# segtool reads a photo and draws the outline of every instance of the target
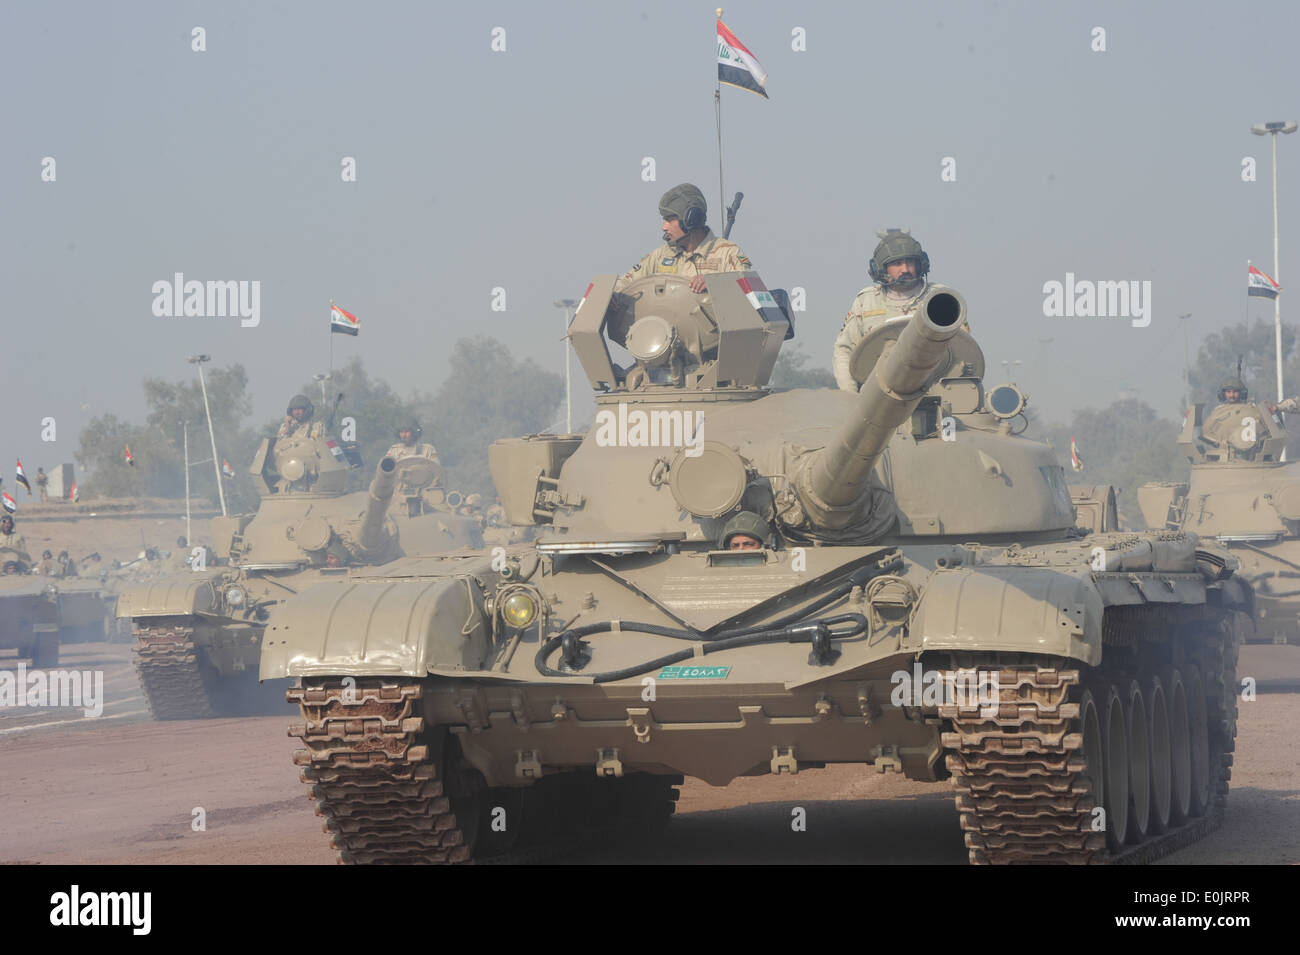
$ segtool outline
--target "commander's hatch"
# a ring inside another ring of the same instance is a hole
[[[594,389],[608,391],[621,385],[621,372],[610,357],[609,342],[626,347],[639,328],[651,333],[667,330],[698,361],[691,387],[758,386],[766,385],[783,341],[791,337],[793,325],[784,292],[769,292],[756,271],[706,274],[706,293],[690,293],[687,276],[650,275],[630,283],[621,294],[613,292],[618,276],[601,274],[592,281],[571,323],[568,336]]]

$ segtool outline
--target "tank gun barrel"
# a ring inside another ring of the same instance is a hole
[[[947,289],[935,289],[922,299],[891,350],[884,352],[862,386],[852,411],[833,433],[826,446],[815,453],[796,481],[800,498],[811,521],[818,526],[836,528],[851,524],[857,516],[855,506],[874,466],[898,426],[909,417],[948,362],[948,343],[964,325],[965,305],[961,298]]]
[[[369,498],[362,520],[358,543],[365,551],[374,551],[383,546],[387,538],[383,528],[387,509],[397,487],[397,461],[391,457],[385,457],[380,462],[369,490]]]

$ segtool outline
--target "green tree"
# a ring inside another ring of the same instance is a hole
[[[811,357],[800,347],[783,349],[775,364],[770,381],[771,388],[782,390],[800,388],[836,388],[836,383],[833,372],[827,367],[806,367]]]
[[[1175,446],[1181,424],[1159,417],[1151,406],[1136,397],[1118,400],[1105,409],[1086,408],[1076,413],[1068,425],[1052,425],[1035,430],[1053,446],[1071,484],[1111,484],[1119,491],[1118,503],[1128,521],[1135,525],[1141,524],[1141,515],[1137,505],[1137,489],[1141,484],[1158,481],[1184,481],[1188,474],[1188,463]],[[1075,439],[1084,466],[1082,472],[1074,472],[1070,465],[1070,437]]]
[[[452,346],[451,372],[432,399],[421,400],[417,409],[425,430],[425,437],[436,444],[445,469],[449,488],[482,493],[489,502],[494,494],[488,466],[488,447],[495,439],[540,432],[554,424],[563,395],[563,376],[541,369],[532,359],[516,360],[502,343],[486,336],[460,339]]]

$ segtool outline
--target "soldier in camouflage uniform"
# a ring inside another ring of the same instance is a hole
[[[881,238],[869,263],[869,273],[875,284],[861,290],[853,301],[834,346],[833,368],[837,384],[842,390],[856,392],[858,387],[850,372],[850,363],[855,347],[874,328],[887,319],[910,314],[921,297],[933,289],[945,287],[925,280],[930,268],[930,260],[919,242],[903,229],[890,229],[879,234]]]
[[[431,443],[418,441],[422,434],[422,429],[417,419],[410,417],[403,420],[396,430],[398,441],[387,450],[386,456],[391,457],[400,463],[403,459],[411,457],[423,457],[440,464],[436,449]]]
[[[314,441],[324,435],[323,423],[313,421],[314,407],[306,396],[298,394],[291,399],[287,407],[285,418],[277,434],[274,449],[275,466],[277,471],[283,475],[285,462],[294,459],[301,461],[307,472],[298,480],[282,477],[276,485],[282,491],[308,488],[316,476],[313,467],[316,450]]]
[[[0,548],[6,548],[21,552],[24,556],[25,562],[30,563],[30,557],[26,549],[26,543],[24,537],[15,531],[15,523],[13,517],[6,513],[0,519]]]
[[[715,235],[707,225],[707,206],[703,194],[696,186],[687,183],[673,187],[660,198],[659,211],[663,219],[663,235],[665,244],[646,255],[640,262],[616,281],[615,291],[621,291],[633,280],[652,274],[675,274],[690,278],[690,289],[696,293],[705,291],[704,273],[750,270],[752,266],[737,244]]]

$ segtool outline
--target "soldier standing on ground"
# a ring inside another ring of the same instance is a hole
[[[860,291],[853,301],[834,346],[833,367],[837,385],[843,390],[857,393],[858,387],[850,372],[850,364],[855,347],[873,329],[886,320],[911,313],[920,299],[931,290],[945,287],[925,281],[930,269],[930,259],[919,242],[905,229],[889,229],[880,234],[880,240],[869,263],[869,273],[874,283]]]
[[[635,279],[654,274],[675,274],[690,278],[690,289],[697,293],[705,291],[704,274],[711,273],[750,270],[752,266],[737,244],[714,234],[707,224],[707,205],[702,192],[692,184],[684,183],[669,190],[660,198],[659,207],[665,244],[646,255],[640,262],[617,280],[614,291],[619,292]]]

